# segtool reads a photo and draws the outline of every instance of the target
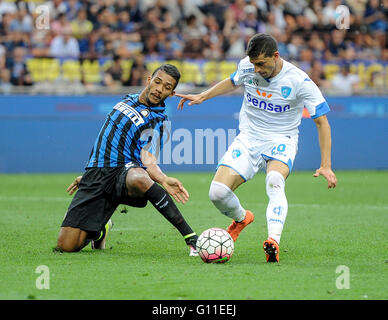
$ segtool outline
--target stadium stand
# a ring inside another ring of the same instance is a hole
[[[345,94],[386,94],[388,86],[388,43],[387,39],[388,19],[388,0],[350,0],[346,1],[306,0],[141,0],[55,0],[51,1],[35,0],[26,1],[0,0],[0,91],[4,94],[12,92],[55,92],[60,87],[67,87],[68,93],[116,91],[125,86],[141,86],[152,69],[163,61],[171,61],[179,67],[182,73],[181,84],[193,87],[207,86],[228,76],[235,68],[239,58],[243,57],[248,39],[256,32],[270,33],[278,40],[281,56],[302,68],[319,84],[323,91],[337,93],[335,84],[341,74],[343,82],[352,75],[352,83]],[[341,5],[349,9],[349,19],[342,19],[338,10]],[[342,74],[345,65],[348,74]],[[118,61],[119,65],[112,67]]]

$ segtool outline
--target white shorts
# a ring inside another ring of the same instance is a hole
[[[217,168],[222,165],[232,168],[235,171],[246,181],[252,179],[257,174],[259,170],[266,167],[266,160],[277,160],[286,164],[291,172],[294,160],[297,152],[298,138],[290,136],[279,136],[266,140],[254,139],[240,133],[234,140],[224,155],[219,162]]]

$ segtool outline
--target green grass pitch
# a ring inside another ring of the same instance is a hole
[[[197,257],[189,257],[187,248],[178,232],[150,205],[143,209],[129,208],[126,214],[120,212],[123,206],[119,207],[113,216],[114,226],[104,251],[92,251],[89,245],[78,253],[54,253],[51,249],[55,246],[60,224],[71,199],[65,190],[76,174],[52,174],[0,175],[0,299],[154,299],[159,300],[174,299],[243,299],[347,299],[352,300],[375,299],[388,299],[388,195],[387,191],[388,171],[339,171],[337,175],[339,182],[336,189],[328,190],[324,178],[312,178],[312,172],[294,172],[287,181],[286,190],[289,203],[289,210],[281,242],[279,264],[266,264],[261,242],[267,237],[265,211],[267,200],[264,183],[264,174],[259,174],[256,178],[240,187],[236,192],[244,207],[255,212],[255,221],[239,236],[232,259],[225,264],[205,264]],[[188,221],[198,234],[210,227],[227,227],[231,220],[219,213],[208,199],[208,191],[213,173],[178,173],[173,175],[181,180],[190,193],[189,203],[179,206]],[[35,284],[40,274],[35,271],[42,265],[49,267],[49,289],[39,289]],[[348,267],[348,286],[344,285],[342,269],[337,273],[339,265]]]

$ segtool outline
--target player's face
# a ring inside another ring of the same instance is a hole
[[[255,72],[260,74],[262,77],[267,79],[273,77],[276,67],[277,60],[279,59],[279,53],[275,52],[273,56],[269,56],[269,57],[262,54],[256,58],[250,58],[250,62],[254,65]]]
[[[147,81],[147,85],[144,91],[145,96],[144,97],[148,105],[159,105],[168,97],[174,95],[174,88],[176,81],[174,78],[163,71],[159,70],[153,77],[149,77]]]

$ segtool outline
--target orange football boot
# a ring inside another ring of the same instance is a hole
[[[268,262],[279,262],[279,246],[277,242],[273,239],[269,237],[268,239],[264,241],[263,246],[264,252],[265,250],[266,260]]]
[[[249,224],[254,221],[254,215],[251,211],[247,210],[246,211],[246,215],[244,219],[240,222],[233,221],[231,225],[227,228],[227,231],[231,236],[234,242],[235,241],[236,241],[241,231]]]

